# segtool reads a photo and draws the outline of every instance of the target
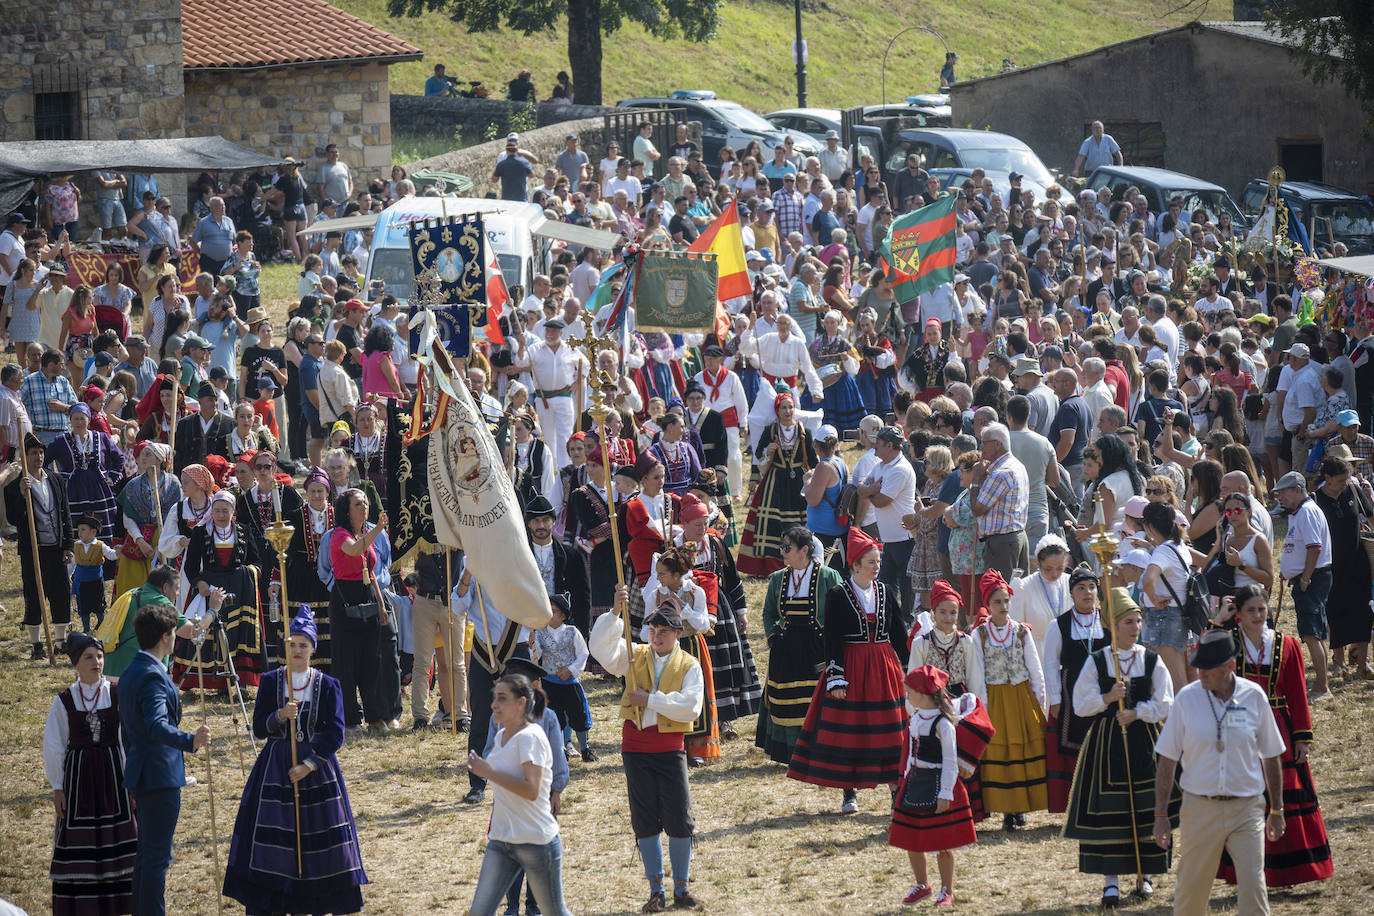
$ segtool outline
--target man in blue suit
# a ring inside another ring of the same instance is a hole
[[[162,658],[172,653],[179,618],[170,604],[153,604],[139,608],[133,625],[140,650],[120,678],[119,710],[125,754],[124,781],[134,800],[139,839],[133,874],[133,913],[137,916],[164,916],[166,873],[171,860],[172,842],[181,803],[181,788],[185,783],[183,752],[196,752],[210,743],[210,729],[204,724],[193,734],[178,729],[182,713],[179,692],[167,672]],[[166,567],[152,571],[149,580],[170,574]],[[210,596],[212,609],[223,600],[223,593]]]

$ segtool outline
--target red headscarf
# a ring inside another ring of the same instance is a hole
[[[165,385],[174,389],[176,385],[176,379],[160,373],[144,395],[136,405],[136,414],[140,423],[145,422],[150,415],[155,415],[160,421],[165,414],[159,394]]]
[[[852,526],[848,533],[846,543],[846,554],[847,562],[851,565],[856,562],[865,554],[874,549],[881,549],[881,543],[856,526]]]
[[[929,596],[929,604],[932,610],[944,601],[953,601],[958,608],[963,606],[960,594],[948,581],[942,579],[934,581]]]
[[[709,517],[709,508],[699,498],[688,493],[682,499],[679,514],[679,521],[683,523]]]
[[[905,684],[916,692],[927,695],[933,695],[944,689],[948,682],[949,678],[947,673],[931,665],[924,665],[914,669],[905,675]]]
[[[988,569],[979,580],[979,585],[981,604],[974,626],[981,622],[989,616],[987,606],[992,595],[999,590],[1005,590],[1010,597],[1014,592],[1010,585],[1005,581],[1000,572],[994,569]]]
[[[226,480],[231,470],[228,460],[222,456],[215,454],[211,454],[206,457],[205,464],[212,476],[216,485],[221,487],[226,485]]]
[[[791,402],[795,407],[795,400],[793,396],[790,392],[781,392],[776,395],[774,403],[775,412],[784,400]]]

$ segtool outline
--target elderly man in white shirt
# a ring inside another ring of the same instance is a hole
[[[760,389],[747,419],[748,434],[751,450],[756,450],[759,437],[764,429],[776,419],[772,390],[778,381],[782,381],[795,396],[799,396],[798,377],[804,378],[808,389],[817,402],[824,398],[823,385],[812,363],[805,340],[796,330],[791,319],[785,315],[779,317],[776,331],[760,336],[751,335],[741,343],[740,353],[747,357],[756,357],[762,377]]]
[[[957,334],[957,329],[965,324],[964,314],[955,292],[954,283],[944,283],[925,293],[920,296],[920,322],[923,326],[925,321],[935,317],[941,322],[942,338],[947,339]]]
[[[825,135],[826,148],[820,151],[817,157],[819,161],[822,174],[833,183],[837,181],[848,166],[849,160],[849,151],[840,145],[840,138],[838,132],[830,129]]]
[[[1167,809],[1176,771],[1182,765],[1179,783],[1183,795],[1179,832],[1187,853],[1178,865],[1173,912],[1179,916],[1201,916],[1208,911],[1208,897],[1224,849],[1230,855],[1236,871],[1237,911],[1248,915],[1269,913],[1264,872],[1265,840],[1276,841],[1286,832],[1282,804],[1274,804],[1266,814],[1265,792],[1273,799],[1282,799],[1281,755],[1286,748],[1263,688],[1235,674],[1237,645],[1227,630],[1209,630],[1189,655],[1189,665],[1198,670],[1199,679],[1180,689],[1156,743],[1157,762],[1153,834],[1156,844],[1167,850],[1173,843]]]
[[[1089,440],[1094,441],[1100,433],[1100,417],[1103,410],[1115,404],[1112,391],[1105,381],[1105,362],[1102,358],[1094,356],[1084,360],[1081,381],[1083,390],[1082,397],[1089,409],[1092,424],[1090,429]]]
[[[568,463],[566,444],[573,431],[576,420],[574,395],[575,387],[590,376],[586,357],[561,339],[564,321],[556,316],[544,323],[544,340],[527,349],[524,338],[518,338],[518,349],[513,363],[516,367],[529,370],[533,381],[530,399],[540,420],[546,442],[554,450],[555,466],[560,468]]]

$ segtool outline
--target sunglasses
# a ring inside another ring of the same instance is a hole
[[[1246,510],[1242,508],[1236,507],[1238,508],[1229,508],[1225,510],[1224,514],[1229,517],[1241,514]]]
[[[1165,495],[1165,490],[1158,488],[1146,488],[1144,493],[1148,496]]]
[[[270,463],[256,463],[252,466],[257,470],[271,470],[273,465],[269,462]]]

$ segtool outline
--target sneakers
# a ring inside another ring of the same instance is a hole
[[[857,791],[852,789],[845,789],[842,804],[840,811],[841,815],[850,815],[857,814],[859,809],[857,802]]]
[[[911,887],[911,888],[902,899],[902,903],[906,905],[913,905],[929,897],[934,893],[933,888],[928,885],[923,884],[919,884]]]
[[[572,760],[577,753],[577,747],[571,742],[564,745],[565,758]]]
[[[1143,875],[1135,892],[1137,896],[1144,899],[1148,899],[1153,896],[1154,889],[1151,877]]]
[[[427,731],[430,726],[429,720],[425,717],[415,717],[411,730],[413,734],[415,732]]]
[[[934,904],[938,908],[952,908],[954,905],[954,897],[952,892],[946,888],[942,888]]]
[[[595,762],[598,759],[596,754],[590,746],[580,752],[581,760],[585,763]]]
[[[679,909],[695,909],[700,905],[689,890],[679,893],[674,891],[674,898],[673,907]]]
[[[664,911],[666,907],[665,894],[660,890],[652,892],[647,901],[641,908],[641,913],[659,913]]]
[[[484,797],[484,788],[474,787],[460,800],[464,804],[478,804],[482,802]]]

